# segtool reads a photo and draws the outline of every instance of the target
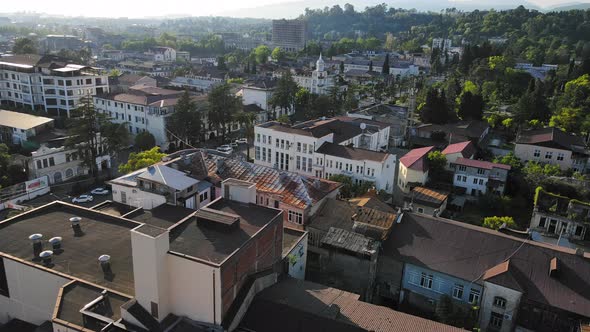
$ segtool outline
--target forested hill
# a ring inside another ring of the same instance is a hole
[[[429,44],[433,38],[442,37],[452,38],[455,45],[459,45],[462,40],[472,43],[480,43],[491,37],[502,37],[509,38],[507,53],[534,62],[568,63],[571,56],[578,58],[586,58],[590,56],[590,10],[576,10],[544,13],[534,10],[529,10],[521,6],[513,10],[499,11],[485,11],[461,12],[454,9],[448,9],[439,13],[428,13],[392,8],[384,4],[366,8],[363,12],[355,11],[353,6],[349,5],[313,10],[307,9],[301,17],[307,20],[314,39],[339,40],[343,38],[374,37],[384,40],[389,32],[393,35],[390,42],[387,46],[394,50],[404,50],[419,49],[420,45]]]

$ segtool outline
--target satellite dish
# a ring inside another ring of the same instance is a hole
[[[366,128],[366,124],[365,123],[361,123],[360,126],[361,130],[365,130]]]

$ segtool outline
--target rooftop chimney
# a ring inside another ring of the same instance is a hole
[[[112,272],[110,262],[110,256],[105,254],[104,254],[98,257],[98,259],[102,270],[106,278],[107,277],[112,275]]]
[[[52,265],[52,261],[53,251],[49,250],[45,250],[47,251],[42,251],[39,255],[39,257],[42,261],[45,266],[50,266]]]
[[[77,237],[83,236],[84,234],[81,228],[80,221],[83,219],[79,217],[73,217],[68,220],[71,222],[71,226],[74,232],[74,236]]]
[[[43,247],[42,240],[43,235],[38,233],[29,236],[29,240],[32,241],[33,245],[33,260],[34,260],[38,259]]]
[[[54,237],[49,240],[49,243],[52,245],[53,251],[61,251],[61,246],[62,238],[60,237]]]

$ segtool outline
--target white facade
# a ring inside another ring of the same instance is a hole
[[[156,143],[164,151],[168,150],[170,144],[166,130],[166,117],[173,112],[173,105],[163,105],[155,103],[157,105],[146,105],[120,101],[116,101],[105,97],[93,97],[94,105],[97,112],[103,113],[108,115],[111,122],[120,124],[125,123],[130,134],[134,136],[142,132],[146,131],[150,133],[154,136]]]
[[[243,105],[249,105],[254,104],[266,111],[268,111],[272,108],[270,106],[270,102],[272,95],[272,89],[255,87],[253,86],[244,86],[242,89],[242,99]]]
[[[41,109],[51,115],[64,116],[70,116],[70,111],[78,107],[81,98],[99,93],[109,92],[108,77],[89,67],[74,65],[68,65],[63,68],[50,69],[37,67],[32,65],[16,64],[5,62],[0,57],[0,102],[4,104],[30,107],[32,109]]]
[[[153,61],[162,62],[172,62],[176,61],[177,57],[177,53],[175,49],[168,47],[157,47],[147,52],[147,55],[151,56]]]
[[[365,159],[352,159],[315,152],[313,167],[315,177],[322,177],[328,179],[334,175],[345,175],[350,177],[355,184],[366,182],[374,182],[376,190],[384,190],[392,194],[396,167],[396,156],[389,154],[383,154],[387,156],[382,162]],[[296,163],[296,173],[297,171],[297,161]]]
[[[316,63],[316,69],[312,72],[311,76],[297,75],[293,77],[295,81],[299,86],[304,88],[308,90],[314,94],[324,95],[329,93],[330,89],[336,86],[336,80],[337,76],[329,73],[325,68],[325,63],[320,53],[320,56]]]
[[[452,47],[452,41],[451,39],[439,38],[434,38],[432,42],[432,46],[433,50],[435,48],[448,50],[449,49]]]
[[[43,176],[48,176],[50,184],[54,184],[69,180],[77,176],[88,174],[89,168],[82,164],[82,160],[78,157],[79,151],[75,149],[67,149],[63,146],[55,148],[51,148],[43,144],[37,151],[32,152],[31,161],[29,164],[29,172],[30,178],[37,178]],[[111,168],[111,163],[110,156],[106,154],[97,157],[95,161],[97,166],[97,170],[100,171],[104,168]]]
[[[398,175],[398,186],[403,193],[409,193],[412,189],[411,185],[415,184],[419,184],[424,185],[428,180],[428,175],[429,171],[425,169],[425,171],[408,168],[400,162],[399,166]]]
[[[209,91],[215,86],[220,84],[224,82],[224,80],[220,78],[201,76],[180,76],[174,78],[170,83],[171,86],[183,88],[192,90],[197,91]]]

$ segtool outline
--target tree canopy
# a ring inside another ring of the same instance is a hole
[[[160,161],[167,154],[161,153],[159,147],[153,147],[152,149],[135,153],[130,153],[128,160],[126,163],[119,165],[119,172],[126,174],[134,171],[154,164]]]

